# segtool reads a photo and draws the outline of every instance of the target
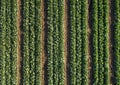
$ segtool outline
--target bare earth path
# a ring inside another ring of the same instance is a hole
[[[21,25],[20,27],[21,23],[21,17],[22,19],[21,15],[21,11],[20,13],[21,7],[20,9],[21,4],[21,0],[17,0],[17,10],[18,8],[17,15],[17,25],[18,33],[18,37],[17,50],[17,85],[20,85],[21,73],[20,74],[21,66],[21,62],[20,64],[21,60]]]
[[[67,44],[67,38],[68,40],[67,36],[68,37],[67,33],[68,33],[67,29],[68,25],[68,19],[67,12],[68,14],[67,9],[68,9],[67,6],[68,0],[64,0],[64,10],[65,8],[64,13],[64,23],[63,21],[64,25],[63,23],[64,27],[64,58],[65,72],[65,85],[67,85],[67,55],[68,57],[67,53],[68,55],[67,49],[68,45]]]
[[[92,78],[91,74],[92,68],[91,70],[92,64],[91,66],[92,62],[91,64],[92,61],[91,56],[92,58],[91,54],[91,50],[90,52],[91,48],[91,29],[92,29],[90,25],[91,21],[91,20],[90,16],[91,18],[90,13],[91,0],[89,0],[88,3],[88,26],[87,30],[88,44],[88,71],[89,69],[88,74],[88,81],[89,85],[91,84],[91,78]]]
[[[113,61],[111,60],[114,60],[113,55],[114,57],[113,50],[113,25],[112,27],[113,15],[112,13],[113,9],[112,4],[113,0],[109,0],[109,53],[110,57],[109,58],[110,72],[110,84],[113,85],[114,85],[114,72]]]
[[[42,31],[42,42],[41,40],[42,44],[41,46],[42,48],[42,59],[41,60],[42,64],[41,62],[42,66],[42,85],[47,85],[45,84],[46,82],[45,78],[46,76],[45,71],[46,67],[45,69],[46,60],[45,49],[45,26],[46,28],[45,23],[45,7],[44,9],[45,4],[44,0],[41,0],[41,10],[42,12],[41,13],[42,17],[41,17]]]

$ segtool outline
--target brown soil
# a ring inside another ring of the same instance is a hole
[[[65,43],[66,57],[66,66],[65,64],[66,68],[66,74],[65,78],[66,76],[65,84],[68,85],[69,85],[70,79],[69,73],[70,75],[69,68],[69,63],[70,57],[69,59],[69,54],[70,42],[69,44],[70,38],[70,34],[69,36],[70,32],[69,27],[70,29],[69,25],[70,27],[69,22],[69,18],[70,20],[69,14],[70,10],[69,12],[69,0],[65,0],[65,23],[66,29],[65,27],[66,33],[65,37],[66,43]]]
[[[21,72],[20,74],[21,66],[21,62],[20,64],[21,60],[21,45],[20,47],[21,43],[21,29],[20,31],[21,18],[20,7],[21,3],[20,0],[17,0],[17,9],[18,7],[17,16],[17,22],[18,34],[18,38],[17,51],[17,85],[20,85],[21,74],[20,76]]]
[[[42,14],[41,12],[42,17],[42,21],[41,19],[42,25],[42,46],[41,44],[42,48],[42,60],[41,58],[42,62],[41,60],[42,64],[42,85],[45,85],[45,81],[46,83],[45,79],[46,75],[45,77],[45,64],[46,60],[45,49],[45,13],[44,8],[45,10],[44,6],[45,2],[44,4],[44,0],[42,0],[41,2],[41,6]]]
[[[113,85],[114,85],[114,71],[113,62],[114,64],[113,59],[114,61],[113,55],[114,57],[113,50],[113,33],[114,29],[112,25],[112,21],[114,20],[113,16],[114,17],[112,13],[113,11],[113,7],[111,6],[114,0],[109,0],[109,52],[110,58],[109,56],[109,61],[110,69],[109,67],[110,71],[110,84]]]
[[[68,22],[67,9],[68,9],[67,6],[68,0],[64,0],[64,9],[65,7],[64,14],[64,61],[65,65],[64,63],[65,67],[65,72],[64,70],[65,74],[65,85],[67,85],[67,30]]]
[[[89,0],[88,3],[88,28],[87,32],[88,42],[88,81],[89,83],[87,84],[91,85],[91,78],[92,80],[91,75],[91,70],[92,72],[91,66],[92,68],[91,61],[92,63],[91,54],[91,50],[90,52],[91,48],[91,29],[92,29],[89,23],[90,23],[90,11],[89,11],[91,0]]]
[[[112,74],[111,70],[112,66],[111,61],[111,55],[110,55],[109,60],[110,69],[109,67],[110,73],[110,77],[112,77]],[[109,8],[109,28],[110,28],[111,21],[110,10],[110,6]],[[111,42],[110,37],[109,38],[109,50],[110,50],[112,45],[111,46]],[[109,29],[109,37],[111,35],[110,31]],[[109,7],[110,5],[110,0],[109,2]],[[111,53],[111,52],[108,53],[110,54]],[[109,83],[112,84],[112,82]]]
[[[92,78],[92,56],[91,58],[92,52],[91,53],[92,47],[91,46],[92,40],[91,42],[92,34],[92,30],[91,23],[92,25],[91,18],[91,0],[89,0],[88,3],[88,32],[87,30],[88,34],[88,69],[89,73],[88,71],[88,77],[89,85],[92,85],[92,80],[91,82]]]
[[[110,69],[109,67],[110,73],[110,78],[114,77],[113,76],[112,71],[112,46],[111,39],[110,34],[111,36],[111,31],[109,29],[109,53],[110,54],[109,57],[110,55],[109,60]],[[109,15],[109,25],[111,24],[111,20],[110,22],[111,18]],[[113,83],[111,82],[110,82],[111,84]]]
[[[47,52],[46,54],[47,50],[46,52],[47,45],[46,47],[47,39],[47,0],[42,0],[43,5],[42,3],[43,7],[42,5],[42,14],[43,12],[42,17],[43,15],[42,22],[43,20],[42,29],[43,29],[42,32],[42,40],[43,44],[42,47],[43,53],[42,51],[43,55],[43,59],[42,57],[43,62],[42,60],[43,63],[42,64],[43,78],[42,76],[43,80],[43,85],[47,85],[48,80],[47,79]]]

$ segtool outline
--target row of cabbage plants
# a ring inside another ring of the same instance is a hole
[[[88,28],[87,24],[88,19],[87,14],[88,16],[88,7],[87,3],[89,3],[85,0],[81,1],[83,0],[76,1],[70,0],[69,11],[69,21],[70,31],[69,29],[70,37],[70,47],[69,51],[70,59],[69,61],[70,67],[69,66],[70,71],[70,75],[69,73],[70,77],[70,85],[84,85],[82,84],[87,85],[88,83],[88,77],[87,64],[88,66],[87,62],[88,58],[87,57],[87,26]]]
[[[47,3],[47,60],[48,58],[47,67],[48,81],[48,85],[58,85],[56,84],[63,85],[64,83],[64,64],[63,59],[64,61],[63,56],[63,10],[64,12],[63,7],[63,2],[65,1],[61,0],[48,0]]]
[[[22,76],[22,84],[28,85],[31,84],[41,84],[41,12],[40,14],[41,9],[40,7],[41,1],[39,0],[26,0],[22,2],[22,74],[21,72]]]

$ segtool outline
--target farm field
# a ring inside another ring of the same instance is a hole
[[[0,0],[0,85],[120,85],[120,0]]]

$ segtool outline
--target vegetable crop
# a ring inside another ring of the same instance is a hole
[[[82,77],[82,81],[81,85],[88,85],[88,71],[87,67],[88,69],[87,65],[88,67],[87,60],[88,60],[87,53],[87,26],[88,28],[87,23],[87,17],[88,13],[86,9],[88,9],[87,4],[88,3],[87,0],[81,0],[81,8],[82,6],[81,11],[82,16],[81,19],[81,35],[82,39],[81,37],[82,41],[82,45],[81,43],[82,47],[81,46],[82,50],[81,53],[82,51],[82,58],[81,56],[82,62],[82,66],[81,64],[82,69],[82,73],[81,71]]]
[[[47,31],[47,35],[48,33],[47,38],[47,55],[48,59],[47,66],[47,73],[48,71],[47,76],[48,74],[47,78],[48,76],[48,85],[53,85],[53,39],[52,35],[53,31],[53,22],[52,24],[53,20],[53,3],[52,5],[53,1],[54,0],[47,0],[47,26],[48,24]]]
[[[12,85],[16,85],[17,80],[16,82],[17,77],[16,79],[17,73],[17,65],[16,67],[17,61],[17,24],[16,26],[17,22],[17,17],[16,19],[17,13],[17,1],[16,0],[12,0],[11,3],[11,13],[12,11],[11,20],[11,73],[10,71],[11,75],[11,80],[10,84]]]
[[[70,37],[70,45],[69,50],[70,54],[69,52],[70,56],[69,62],[70,64],[70,75],[69,73],[70,79],[70,85],[75,85],[76,83],[76,38],[75,40],[76,36],[76,31],[75,22],[76,24],[75,19],[75,15],[76,11],[75,6],[76,3],[75,0],[70,0],[70,4],[69,9],[70,7],[70,14],[69,12],[70,16],[70,22],[69,20],[70,26],[70,31],[69,29]]]
[[[48,26],[47,35],[48,33],[47,38],[47,54],[48,60],[47,64],[48,80],[48,85],[63,85],[64,83],[64,70],[63,55],[63,20],[62,22],[63,18],[63,0],[48,0],[47,5],[47,24]]]
[[[30,79],[29,77],[30,81],[30,84],[35,84],[35,55],[34,57],[35,53],[35,25],[34,27],[35,23],[35,19],[34,21],[35,17],[35,5],[34,0],[30,0],[29,3],[29,7],[30,5],[29,10],[29,61],[30,65],[29,63],[30,69]]]
[[[98,79],[99,84],[98,82],[99,85],[103,85],[104,81],[103,83],[104,79],[104,73],[103,75],[104,70],[103,63],[104,63],[103,59],[104,57],[104,53],[103,48],[104,50],[103,46],[104,42],[103,40],[104,40],[103,34],[104,36],[103,29],[104,29],[103,22],[103,0],[99,0],[98,3],[98,75],[99,81]]]
[[[42,84],[49,85],[108,85],[120,85],[120,0],[0,0],[0,85],[44,85]]]
[[[120,5],[120,1],[119,0],[115,0],[113,3],[113,16],[114,20],[112,24],[114,29],[113,31],[113,35],[114,39],[113,38],[113,43],[114,47],[113,45],[114,57],[114,71],[115,81],[115,85],[120,85],[120,67],[119,69],[120,63],[120,37],[119,39],[120,35],[120,23],[119,25],[120,21],[120,9],[119,11]]]
[[[70,54],[69,52],[70,56],[70,62],[69,60],[70,64],[70,85],[86,85],[88,84],[87,80],[88,81],[87,63],[87,13],[88,15],[86,8],[87,10],[87,1],[81,1],[83,0],[75,1],[71,0],[70,3],[70,7],[69,5],[70,10],[68,11],[70,11],[69,15],[70,19],[69,21],[70,25],[70,31],[69,29],[70,37]]]
[[[65,77],[64,66],[65,68],[64,63],[64,48],[63,50],[64,46],[64,42],[63,41],[64,37],[63,34],[64,36],[63,25],[63,21],[64,7],[64,0],[58,0],[58,23],[59,21],[58,28],[58,33],[59,31],[58,35],[59,35],[58,41],[59,39],[58,44],[59,42],[58,47],[59,48],[58,51],[59,51],[58,56],[59,54],[58,61],[58,84],[60,85],[64,85],[64,79],[65,81],[64,75]]]
[[[41,85],[41,71],[42,73],[41,68],[41,50],[42,52],[41,47],[41,28],[42,30],[41,25],[41,15],[40,14],[41,10],[41,6],[40,8],[41,1],[39,0],[35,0],[34,4],[35,2],[35,22],[34,25],[35,23],[34,28],[35,35],[34,42],[35,46],[34,44],[35,48],[34,57],[35,55],[34,59],[35,58],[34,64],[35,62],[35,67],[34,70],[35,74],[35,78],[34,81],[35,79],[35,84],[38,85],[40,84]]]
[[[16,16],[17,12],[16,12],[17,7],[16,4],[17,6],[16,0],[12,0],[12,4],[10,0],[6,1],[2,1],[0,2],[1,8],[0,6],[1,14],[1,20],[0,18],[1,22],[0,20],[1,23],[0,28],[1,32],[0,30],[1,38],[0,36],[1,47],[0,45],[1,52],[0,56],[1,56],[0,58],[2,58],[0,62],[0,66],[1,64],[0,69],[1,74],[0,77],[0,84],[3,85],[15,85],[17,81],[16,82],[17,70],[17,62],[16,64],[17,60],[17,33],[16,18],[17,20]]]
[[[34,85],[34,84],[36,85],[41,84],[41,77],[40,79],[41,75],[41,31],[40,10],[41,10],[39,4],[42,2],[38,0],[33,0],[27,1],[27,0],[23,2],[23,10],[22,14],[23,12],[22,27],[23,36],[22,45],[22,58],[23,56],[22,65],[23,63],[22,70],[22,83],[26,85]]]
[[[10,17],[11,9],[11,5],[10,0],[6,1],[9,3],[6,3],[6,23],[7,29],[5,29],[5,35],[6,37],[5,42],[7,42],[5,45],[5,62],[6,60],[5,65],[5,84],[10,85],[10,81],[11,77],[10,78],[11,72],[10,74],[11,70],[10,65],[11,67],[10,63],[11,65],[11,59],[10,61],[11,57],[10,59],[11,51],[11,45],[10,47],[11,43],[11,15]]]
[[[91,23],[92,33],[92,38],[91,43],[92,53],[91,57],[92,55],[92,78],[93,76],[92,83],[93,85],[97,85],[98,83],[98,4],[97,6],[98,2],[97,0],[92,0],[91,5],[92,6],[91,9],[91,17],[92,25]]]
[[[78,9],[76,12],[76,22],[77,20],[76,25],[76,85],[81,85],[82,81],[82,73],[81,75],[82,71],[82,67],[81,66],[82,62],[81,57],[82,59],[82,44],[81,46],[82,42],[81,37],[82,39],[81,30],[82,32],[81,27],[81,18],[82,16],[81,11],[82,13],[81,8],[82,8],[81,5],[81,0],[80,0],[76,2],[76,9]]]
[[[4,5],[6,5],[5,0],[1,0],[0,3],[0,84],[3,85],[5,84],[5,39],[4,41],[5,37],[5,30],[6,26],[5,21],[5,12],[6,14],[5,9],[6,6]]]
[[[108,4],[109,1],[107,0],[103,0],[103,29],[104,27],[103,32],[103,42],[104,40],[103,44],[104,42],[103,46],[103,50],[104,54],[103,61],[104,73],[103,71],[104,75],[104,83],[102,84],[107,85],[110,83],[109,71],[110,73],[109,68],[109,46],[108,48],[109,44],[108,45],[109,41],[108,38],[109,40],[108,32],[109,34],[109,18],[108,20],[109,16],[109,4],[108,6],[109,2]]]
[[[22,27],[23,36],[22,45],[22,65],[23,63],[22,70],[22,83],[26,85],[29,85],[29,81],[30,83],[29,78],[30,74],[29,76],[30,71],[29,60],[29,0],[25,0],[24,2],[23,0],[23,7],[22,5],[23,9],[22,7],[23,10],[22,17],[23,15],[22,24],[23,22]]]
[[[59,53],[58,46],[59,43],[58,40],[59,42],[58,37],[59,39],[58,32],[58,0],[53,0],[53,23],[52,21],[53,25],[53,35],[52,33],[53,41],[53,85],[57,85],[58,83],[58,56],[59,58],[58,54],[59,56],[58,51]]]

